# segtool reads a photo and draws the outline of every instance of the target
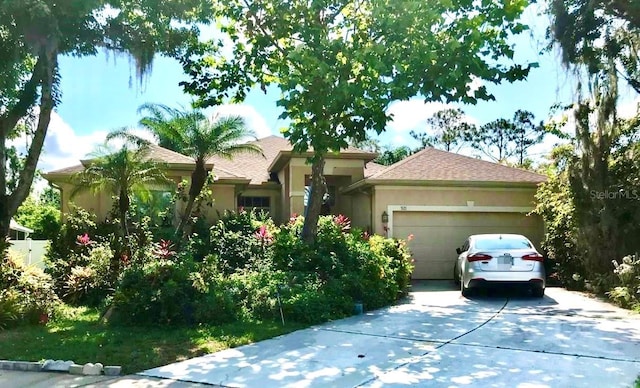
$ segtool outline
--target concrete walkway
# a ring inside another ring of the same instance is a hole
[[[168,379],[174,382],[187,382],[229,387],[297,387],[320,386],[351,387],[405,386],[412,384],[423,386],[474,386],[631,387],[640,372],[640,317],[597,300],[560,289],[548,289],[546,298],[540,299],[503,292],[467,299],[462,297],[446,283],[433,282],[416,285],[408,303],[307,329],[265,341],[145,371],[140,376]]]

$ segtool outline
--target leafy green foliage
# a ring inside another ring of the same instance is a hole
[[[544,222],[546,230],[542,246],[548,260],[545,261],[547,272],[551,278],[572,289],[583,289],[586,273],[584,264],[581,258],[582,252],[577,240],[577,225],[574,215],[575,211],[571,188],[568,182],[568,165],[575,156],[570,146],[556,148],[552,153],[553,163],[547,171],[548,180],[540,185],[536,194],[537,205],[535,212],[541,216]]]
[[[246,268],[256,269],[265,265],[269,266],[273,254],[269,247],[272,241],[272,234],[277,229],[272,221],[253,211],[242,211],[236,212],[226,211],[210,229],[210,238],[209,253],[218,258],[218,269],[225,274],[229,274],[239,269]]]
[[[55,288],[59,295],[63,295],[64,284],[71,272],[81,251],[86,251],[85,247],[78,244],[78,236],[95,236],[97,228],[95,220],[95,216],[80,208],[74,208],[71,212],[66,215],[65,221],[57,235],[52,238],[45,254],[44,260],[46,267],[46,272],[51,275],[55,282]]]
[[[160,259],[138,266],[132,266],[125,270],[117,290],[113,298],[113,304],[116,308],[115,321],[123,323],[149,324],[153,323],[166,324],[180,324],[193,323],[193,307],[192,303],[195,291],[190,280],[190,274],[193,269],[193,263],[187,260],[164,260]]]
[[[607,293],[610,298],[623,307],[635,309],[640,311],[640,258],[634,255],[624,257],[620,262],[614,261],[615,268],[614,272],[617,277],[617,281],[618,285],[612,289]]]
[[[131,201],[134,193],[143,198],[150,197],[149,185],[170,185],[170,181],[165,175],[159,163],[154,161],[149,158],[150,147],[149,143],[139,142],[135,144],[125,144],[118,151],[104,150],[97,155],[85,169],[72,176],[72,181],[75,185],[71,195],[76,195],[80,192],[88,190],[95,193],[109,192],[116,200],[121,229],[121,234],[125,239],[128,234],[128,227],[127,216],[131,206]],[[119,132],[111,132],[106,139],[110,140],[118,136]]]
[[[115,0],[111,1],[95,0],[55,2],[44,0],[28,0],[24,1],[3,1],[0,5],[0,71],[3,76],[0,85],[0,162],[0,233],[7,234],[10,220],[29,193],[54,107],[60,102],[58,60],[61,55],[80,56],[94,55],[103,50],[131,55],[139,79],[150,71],[155,54],[177,57],[183,55],[186,41],[198,41],[198,29],[194,23],[207,21],[211,15],[210,4],[199,0],[171,0],[160,2],[145,0]],[[7,140],[16,136],[18,124],[30,125],[26,136],[30,141],[19,175],[13,177],[12,172],[18,171],[13,164],[15,157],[5,146]]]
[[[50,240],[57,235],[61,227],[60,214],[60,207],[49,204],[38,202],[29,196],[23,203],[18,210],[14,219],[20,224],[35,231],[29,237],[36,239]]]
[[[194,262],[188,253],[173,255],[168,259],[156,253],[155,259],[140,265],[132,265],[125,270],[113,299],[114,321],[130,324],[185,324],[227,322],[235,319],[250,320],[271,320],[279,318],[280,304],[287,320],[313,323],[351,315],[356,301],[361,302],[369,309],[375,309],[394,302],[407,291],[412,266],[405,242],[380,237],[370,238],[358,231],[351,231],[349,219],[342,216],[328,216],[320,218],[319,237],[312,248],[299,238],[304,220],[300,217],[294,218],[286,225],[276,228],[271,221],[251,212],[226,213],[211,229],[211,253],[200,262]]]
[[[26,267],[19,261],[6,254],[0,261],[0,329],[23,323],[34,324],[40,322],[42,315],[48,315],[52,313],[59,300],[54,292],[52,278],[37,267]]]
[[[640,93],[640,59],[637,54],[640,41],[640,7],[636,1],[609,1],[599,0],[595,1],[581,0],[554,0],[549,2],[547,11],[551,18],[551,24],[547,33],[551,38],[550,48],[555,44],[561,49],[562,61],[567,67],[585,71],[590,76],[595,76],[610,72],[613,67],[636,92]]]
[[[240,117],[220,117],[208,118],[203,111],[198,110],[188,111],[177,110],[163,105],[145,104],[139,108],[139,112],[143,112],[149,115],[140,120],[141,125],[152,132],[159,140],[161,145],[175,151],[193,158],[195,166],[191,176],[191,180],[186,207],[176,230],[176,235],[181,237],[191,217],[197,199],[201,194],[210,175],[207,164],[211,157],[218,156],[231,159],[235,155],[245,152],[262,153],[260,147],[253,143],[240,141],[250,138],[255,138],[255,134],[247,128],[244,120]]]
[[[119,235],[117,220],[96,224],[95,216],[80,208],[76,208],[68,214],[59,234],[52,239],[45,256],[46,271],[54,279],[56,293],[66,301],[73,304],[86,304],[96,306],[101,304],[106,296],[111,294],[116,286],[119,275],[126,266],[135,263],[144,263],[151,259],[153,239],[145,219],[140,223],[132,223],[133,231],[124,241]]]
[[[632,120],[606,119],[602,116],[595,117],[608,107],[604,105],[593,107],[586,103],[577,106],[576,115],[576,126],[579,137],[580,154],[576,153],[574,146],[570,145],[555,149],[552,155],[553,163],[549,168],[549,180],[540,187],[536,196],[538,203],[536,212],[542,216],[546,225],[546,233],[543,247],[554,266],[550,272],[567,287],[585,288],[600,294],[606,293],[619,304],[629,307],[634,305],[635,294],[633,276],[635,265],[630,255],[640,251],[640,244],[635,237],[640,233],[640,193],[635,189],[640,178],[640,160],[637,152],[639,145],[637,118]],[[623,265],[618,261],[624,256]]]
[[[183,84],[186,91],[198,97],[200,106],[217,105],[228,99],[242,100],[253,85],[276,85],[282,92],[278,105],[283,109],[282,118],[291,119],[291,125],[283,133],[298,152],[313,150],[312,167],[312,188],[303,237],[310,243],[315,237],[324,193],[322,179],[325,154],[346,148],[350,141],[360,142],[366,138],[368,129],[381,133],[391,118],[386,109],[393,100],[403,100],[419,95],[427,101],[459,101],[470,103],[494,98],[484,85],[473,91],[469,86],[475,78],[493,83],[519,80],[527,76],[530,67],[511,63],[514,53],[507,39],[527,28],[517,20],[529,2],[525,0],[511,1],[507,6],[499,2],[469,2],[396,0],[392,1],[283,1],[264,0],[248,2],[233,0],[217,3],[217,14],[221,29],[233,42],[233,55],[225,55],[221,43],[212,42],[191,46],[192,55],[183,59],[183,68],[193,78]]]
[[[103,300],[112,290],[113,286],[110,281],[113,277],[111,274],[111,262],[114,254],[107,244],[102,243],[89,246],[86,253],[82,252],[72,260],[74,264],[64,282],[62,293],[64,300],[74,305],[84,305],[97,306],[101,304]]]
[[[394,164],[405,158],[409,156],[413,153],[409,147],[405,146],[401,146],[396,148],[390,147],[383,148],[383,151],[379,155],[374,161],[379,164],[387,166]]]

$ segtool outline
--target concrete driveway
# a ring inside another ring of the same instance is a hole
[[[403,304],[303,330],[269,340],[145,371],[142,376],[167,379],[177,382],[200,383],[233,387],[304,387],[308,386],[365,387],[416,385],[420,386],[569,387],[632,387],[640,371],[640,317],[583,295],[556,288],[548,289],[545,298],[537,299],[511,292],[497,292],[468,299],[464,298],[446,282],[423,282],[415,285],[410,298]]]

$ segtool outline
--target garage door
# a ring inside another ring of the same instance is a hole
[[[543,235],[543,224],[538,216],[529,216],[519,213],[433,212],[393,212],[393,233],[395,237],[404,238],[413,233],[414,237],[409,243],[415,262],[413,279],[452,279],[453,266],[457,256],[455,248],[461,246],[469,235],[487,233],[512,233],[525,235],[538,247]]]

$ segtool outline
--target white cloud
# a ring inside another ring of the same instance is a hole
[[[255,133],[258,138],[269,137],[272,133],[263,116],[252,106],[244,104],[227,104],[215,108],[214,112],[222,116],[239,116],[245,119],[247,127]]]
[[[108,131],[96,131],[90,134],[77,134],[54,110],[51,114],[51,119],[44,145],[38,165],[39,170],[47,172],[79,164],[80,160],[88,158],[100,146],[104,144]],[[248,105],[235,104],[221,106],[215,109],[215,113],[225,116],[234,115],[243,117],[246,121],[248,127],[255,132],[258,138],[269,136],[271,132],[265,120],[256,109]],[[131,128],[131,132],[154,143],[158,143],[151,133],[141,128]],[[17,147],[20,152],[25,153],[27,141],[24,136],[7,143]],[[117,139],[110,143],[110,147],[116,149],[122,144]]]
[[[38,168],[45,172],[72,166],[78,164],[80,160],[86,158],[89,154],[95,150],[98,145],[104,142],[107,132],[105,131],[99,131],[86,135],[78,135],[55,111],[51,113],[51,118],[47,134],[38,164]],[[27,139],[23,136],[8,143],[8,145],[12,145],[17,147],[19,152],[26,153]]]
[[[403,132],[407,132],[411,130],[422,130],[426,127],[427,119],[440,110],[452,107],[442,103],[436,102],[426,103],[418,99],[410,99],[412,100],[398,101],[394,102],[388,107],[387,113],[393,116],[391,120],[387,125],[387,128],[392,131]]]
[[[419,99],[410,99],[412,100],[399,101],[393,102],[386,112],[392,115],[392,119],[387,125],[388,130],[399,132],[409,132],[410,130],[423,131],[427,129],[427,120],[437,112],[444,109],[456,108],[450,104],[446,104],[439,102],[425,102]],[[478,120],[465,114],[464,121],[473,124],[478,124]],[[471,88],[478,88],[481,84],[480,80],[474,80],[470,85]]]

